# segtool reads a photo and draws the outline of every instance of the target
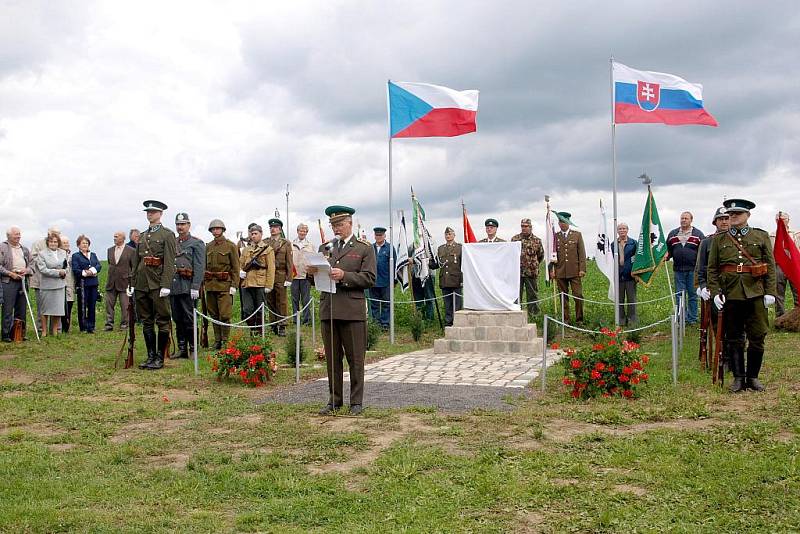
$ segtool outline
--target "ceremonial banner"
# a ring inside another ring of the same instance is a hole
[[[598,228],[596,244],[595,259],[597,265],[601,272],[605,275],[609,282],[608,296],[609,300],[614,300],[614,286],[613,282],[615,257],[612,251],[612,241],[616,235],[609,235],[607,227],[607,221],[606,212],[600,199],[600,218]]]
[[[473,231],[467,215],[466,208],[462,202],[463,226],[464,238],[463,243],[474,243],[478,242]]]
[[[659,72],[636,70],[614,61],[613,65],[614,123],[661,123],[669,125],[699,125],[718,126],[717,120],[704,109],[701,84],[691,83],[677,76]]]
[[[477,243],[464,244],[462,248],[462,267],[464,286],[464,307],[473,310],[503,310],[520,311],[519,299],[521,242],[509,242]]]
[[[426,83],[396,82],[388,81],[388,88],[390,131],[391,138],[416,137],[450,137],[475,132],[479,90],[458,91],[445,87]]]
[[[433,244],[432,238],[425,225],[425,212],[414,193],[412,188],[411,194],[412,200],[413,224],[413,249],[414,277],[418,278],[423,286],[430,277],[430,262],[438,263],[438,259]]]
[[[396,282],[400,285],[403,292],[407,289],[409,281],[408,273],[409,255],[409,247],[405,220],[403,211],[399,209],[398,214],[400,218],[399,244],[398,249],[398,255],[396,259],[395,276]]]
[[[648,185],[648,195],[644,210],[637,248],[632,267],[632,274],[635,279],[646,286],[649,286],[653,275],[664,261],[667,253],[666,241],[654,198]]]
[[[774,252],[775,263],[780,267],[787,279],[789,279],[795,287],[800,287],[800,252],[789,234],[784,219],[778,219],[775,239]]]
[[[552,219],[552,210],[548,210],[546,215],[545,228],[545,242],[544,247],[545,259],[545,278],[548,285],[551,280],[551,272],[550,265],[555,263],[557,259],[556,240],[555,238],[556,234],[555,228]]]

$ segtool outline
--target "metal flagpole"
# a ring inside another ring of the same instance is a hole
[[[288,239],[290,229],[289,220],[289,184],[286,184],[286,218],[285,216],[286,222],[286,235]]]
[[[389,86],[390,80],[387,80],[387,102],[388,158],[388,196],[389,230],[390,244],[394,243],[393,234],[393,204],[392,199],[393,195],[392,172],[392,146],[391,123],[391,106],[389,92]],[[394,246],[390,245],[389,249],[390,255],[390,260],[389,271],[390,281],[389,304],[390,308],[389,313],[390,317],[389,320],[390,345],[395,343],[395,300],[394,296],[395,268],[395,261]]]
[[[620,250],[619,242],[617,238],[618,213],[617,194],[616,150],[614,109],[615,95],[615,90],[613,78],[613,54],[610,59],[611,112],[612,164],[613,202],[613,226],[612,231],[613,241],[616,242],[617,255],[614,259],[613,272],[614,304],[614,309],[615,325],[620,325],[619,294],[619,257],[624,257],[624,249]]]

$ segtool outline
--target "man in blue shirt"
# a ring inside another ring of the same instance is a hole
[[[390,273],[390,251],[393,247],[385,239],[386,228],[382,227],[373,228],[375,240],[373,247],[376,258],[377,275],[375,285],[369,288],[370,308],[370,315],[373,320],[378,323],[384,328],[389,328],[389,306],[390,292],[393,287],[393,277]],[[396,250],[394,256],[396,260]]]
[[[629,228],[627,224],[623,222],[617,225],[618,238],[612,245],[615,261],[619,261],[619,297],[620,321],[623,326],[634,326],[637,322],[637,313],[636,309],[637,297],[637,281],[631,276],[633,258],[637,250],[637,241],[628,236]],[[623,250],[622,255],[617,254],[616,250]]]

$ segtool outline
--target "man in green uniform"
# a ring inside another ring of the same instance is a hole
[[[288,316],[288,297],[287,293],[293,278],[293,259],[291,242],[282,237],[283,222],[276,218],[268,220],[270,235],[268,242],[275,255],[275,272],[273,290],[265,296],[270,313],[270,322],[274,323],[271,328],[274,333],[282,337],[286,335],[285,330],[286,319],[284,317]]]
[[[530,218],[521,219],[521,232],[511,238],[511,242],[520,241],[522,246],[520,260],[520,304],[525,301],[523,298],[523,292],[526,293],[528,314],[530,318],[539,311],[538,302],[538,268],[540,263],[544,258],[544,252],[542,243],[540,239],[532,233],[532,223]]]
[[[236,245],[224,236],[225,224],[219,219],[213,219],[209,225],[209,230],[215,238],[206,245],[206,269],[204,277],[205,283],[207,309],[212,318],[223,323],[230,323],[232,315],[233,296],[235,295],[238,284],[240,270],[239,251]],[[219,351],[227,341],[231,327],[213,324],[215,339],[214,348]]]
[[[480,240],[480,242],[505,242],[505,240],[496,236],[499,227],[499,223],[496,219],[492,218],[485,219],[485,229],[487,237]]]
[[[582,279],[586,273],[586,258],[584,242],[581,233],[570,228],[575,225],[570,221],[571,214],[567,212],[554,212],[558,218],[560,231],[556,233],[555,241],[557,256],[557,260],[554,266],[555,276],[559,290],[563,295],[564,319],[570,324],[569,293],[571,289],[575,306],[575,319],[578,324],[583,323],[583,308]]]
[[[768,331],[767,307],[775,303],[776,276],[773,252],[768,232],[748,226],[750,211],[756,206],[753,202],[742,199],[729,199],[724,202],[730,221],[729,232],[717,234],[711,242],[707,268],[708,288],[717,309],[724,311],[724,320],[726,351],[734,377],[731,392],[737,393],[749,389],[763,391],[764,387],[758,379],[764,352],[764,341]],[[743,333],[747,339],[747,364],[745,368],[745,343]]]
[[[205,250],[205,243],[200,239],[191,235],[191,222],[188,213],[178,213],[175,219],[176,229],[178,233],[175,266],[175,275],[172,282],[170,298],[178,348],[172,358],[189,358],[189,354],[194,352],[194,335],[193,326],[195,304],[200,295],[200,290],[204,277],[206,255]]]
[[[343,405],[343,355],[347,360],[350,377],[350,413],[355,416],[362,412],[364,372],[364,360],[366,349],[366,312],[365,291],[376,282],[376,261],[373,247],[368,241],[359,239],[353,234],[352,221],[353,208],[342,206],[330,206],[325,210],[337,238],[332,241],[328,260],[331,265],[330,275],[335,285],[335,293],[326,292],[326,288],[317,288],[321,291],[320,314],[326,358],[329,387],[329,403],[318,413],[328,416]],[[316,272],[316,268],[309,267],[310,274]]]
[[[453,326],[454,312],[463,308],[463,277],[461,265],[462,257],[462,244],[455,242],[455,230],[447,226],[445,230],[445,244],[441,245],[437,250],[439,274],[439,283],[442,293],[445,310],[445,326]]]
[[[135,296],[135,305],[138,317],[143,326],[143,334],[147,350],[147,360],[139,365],[140,369],[156,370],[162,368],[169,340],[171,318],[169,297],[175,272],[176,238],[172,231],[162,226],[161,221],[163,211],[167,209],[167,204],[154,200],[148,200],[143,203],[149,225],[148,229],[140,235],[134,258],[131,278],[133,285],[128,290],[128,296]],[[158,335],[156,336],[154,325],[158,325]]]

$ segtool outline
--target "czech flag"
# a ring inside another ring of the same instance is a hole
[[[669,74],[657,72],[636,70],[614,61],[613,66],[614,96],[614,120],[615,124],[630,123],[661,123],[669,125],[699,125],[718,126],[717,120],[703,108],[702,85],[691,83],[679,77]]]
[[[392,138],[415,137],[450,137],[475,132],[479,90],[457,91],[446,87],[423,83],[401,82],[388,81],[388,91],[390,134]]]

